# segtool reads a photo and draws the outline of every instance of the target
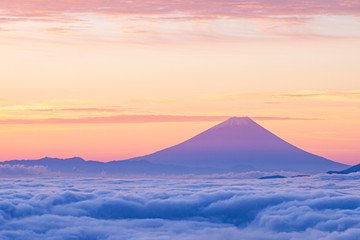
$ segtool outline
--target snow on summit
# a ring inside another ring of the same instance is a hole
[[[228,127],[237,126],[244,126],[256,124],[251,118],[247,117],[232,117],[227,120],[213,127],[214,128]]]

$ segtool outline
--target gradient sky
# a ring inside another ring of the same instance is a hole
[[[357,0],[288,1],[278,0],[203,0],[195,1],[135,0],[129,1],[107,0],[1,0],[0,5],[0,160],[41,158],[45,156],[60,157],[80,156],[87,159],[105,161],[143,155],[183,141],[231,116],[249,116],[282,138],[303,149],[343,163],[355,164],[360,162],[360,4]]]

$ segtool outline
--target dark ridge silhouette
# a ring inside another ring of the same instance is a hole
[[[328,171],[329,174],[346,174],[358,172],[360,171],[360,164],[359,164],[357,165],[356,165],[341,171]]]

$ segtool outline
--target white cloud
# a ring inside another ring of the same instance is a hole
[[[337,175],[320,175],[312,177],[261,180],[227,179],[194,179],[190,180],[172,179],[151,180],[147,179],[124,180],[116,179],[97,179],[55,178],[3,179],[0,185],[0,239],[53,239],[102,239],[106,240],[129,239],[251,239],[257,240],[266,239],[322,239],[326,240],[345,239],[358,239],[360,232],[360,189],[358,185],[359,174],[352,174],[340,179]]]

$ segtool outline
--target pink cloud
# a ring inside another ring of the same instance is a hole
[[[198,122],[219,121],[223,121],[229,118],[229,116],[191,116],[169,115],[117,115],[119,116],[101,117],[96,117],[74,118],[55,118],[33,119],[10,119],[0,120],[0,124],[95,124],[118,123],[141,123],[164,122]],[[257,120],[321,120],[314,118],[303,118],[281,117],[252,117],[252,119]]]
[[[360,102],[360,90],[354,90],[332,91],[319,91],[301,90],[303,91],[289,92],[285,92],[251,93],[233,94],[223,95],[216,95],[211,98],[218,100],[235,101],[239,100],[248,99],[269,99],[264,103],[269,104],[280,104],[282,99],[318,99],[331,100],[344,101],[344,100],[348,101]]]
[[[285,94],[280,95],[279,97],[284,98],[296,98],[313,99],[317,99],[335,101],[357,102],[359,102],[360,100],[360,91],[358,90],[353,90],[351,91],[308,91],[292,92]]]
[[[30,111],[41,112],[53,112],[57,111],[62,112],[115,112],[124,111],[127,109],[117,108],[45,108],[43,109],[30,109]]]
[[[58,27],[53,27],[44,29],[45,31],[50,32],[56,34],[68,34],[73,32],[74,30],[72,28]]]
[[[300,121],[317,120],[324,120],[320,118],[301,118],[285,117],[254,117],[251,119],[263,121],[266,120],[271,120],[269,121],[277,120],[296,120]]]
[[[273,102],[265,102],[265,104],[270,104],[274,105],[281,104],[281,102],[277,102],[271,101]]]
[[[36,17],[58,17],[59,15],[75,13],[96,13],[110,15],[154,16],[173,15],[186,15],[185,18],[190,16],[191,19],[234,18],[268,18],[270,19],[298,21],[300,16],[321,15],[359,15],[360,11],[360,1],[356,0],[329,0],[325,1],[319,0],[312,1],[296,0],[291,1],[285,0],[248,0],[244,1],[234,0],[206,0],[188,1],[172,0],[168,1],[162,0],[136,0],[130,1],[106,0],[2,0],[0,3],[0,9],[8,16],[31,18]]]
[[[352,91],[305,91],[290,93],[284,94],[281,96],[288,97],[322,97],[326,96],[343,97],[349,97],[360,98],[360,91],[358,90],[354,90]]]

